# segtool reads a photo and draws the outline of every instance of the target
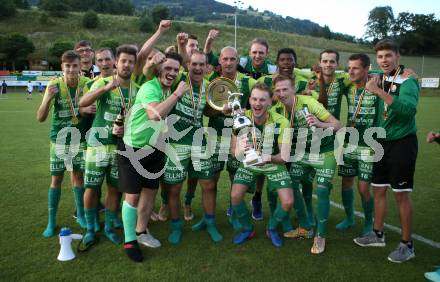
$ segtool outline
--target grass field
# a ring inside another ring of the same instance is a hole
[[[64,281],[82,280],[93,281],[133,280],[200,281],[212,280],[219,281],[305,281],[423,281],[423,272],[432,270],[434,265],[440,264],[440,250],[415,240],[416,259],[402,265],[389,263],[385,257],[399,243],[399,234],[387,231],[387,247],[360,249],[351,240],[360,233],[362,226],[359,218],[354,229],[339,233],[333,226],[343,218],[342,210],[331,208],[326,252],[318,257],[310,254],[311,240],[287,241],[281,249],[274,248],[264,236],[266,220],[256,223],[257,237],[239,247],[230,243],[234,232],[228,223],[225,213],[228,202],[228,181],[225,173],[220,181],[218,200],[218,227],[226,239],[218,244],[211,242],[206,232],[192,233],[189,224],[185,222],[183,242],[177,246],[171,246],[166,240],[169,230],[169,223],[153,222],[149,229],[164,245],[158,249],[143,249],[146,259],[142,264],[134,264],[127,259],[121,246],[115,246],[102,236],[99,244],[86,254],[81,254],[72,262],[61,263],[56,260],[59,250],[58,237],[44,239],[41,234],[47,221],[47,190],[49,182],[48,138],[49,122],[41,124],[35,120],[35,112],[42,98],[37,94],[31,101],[26,100],[24,92],[8,94],[8,99],[0,99],[1,136],[0,140],[1,186],[2,196],[0,201],[1,251],[0,265],[1,281],[27,280]],[[436,144],[426,144],[425,137],[428,130],[439,129],[440,97],[421,97],[417,116],[419,143],[419,152],[416,175],[415,191],[412,195],[415,209],[413,232],[440,243],[439,217],[440,183],[440,146]],[[58,225],[71,227],[75,234],[81,232],[71,215],[73,210],[73,197],[67,177],[64,182],[58,217]],[[399,221],[393,198],[389,197],[388,223],[398,227]],[[340,180],[336,179],[331,199],[340,204]],[[196,217],[193,223],[202,215],[199,188],[194,203]],[[360,200],[356,196],[356,209],[361,211]],[[264,207],[267,215],[266,197]]]

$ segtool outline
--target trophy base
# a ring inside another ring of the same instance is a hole
[[[255,166],[263,164],[262,158],[253,150],[246,152],[245,156],[246,155],[244,160],[243,161],[244,167]]]

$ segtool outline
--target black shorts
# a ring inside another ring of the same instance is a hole
[[[394,192],[411,192],[413,189],[413,181],[418,148],[417,136],[414,133],[398,140],[380,142],[384,150],[384,155],[380,161],[373,164],[372,186],[375,188],[388,187],[392,187]]]
[[[118,155],[119,191],[129,194],[139,194],[142,188],[155,189],[159,188],[160,179],[163,173],[165,162],[165,157],[164,153],[153,148],[151,151],[147,151],[137,148],[132,148],[137,153],[149,154],[145,157],[139,160],[137,164],[138,168],[143,169],[142,174],[138,173],[129,158],[119,154]],[[118,142],[118,151],[124,151],[131,148],[130,147],[122,142],[121,138]]]

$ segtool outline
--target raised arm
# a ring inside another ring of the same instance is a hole
[[[82,107],[87,107],[91,105],[101,96],[105,93],[110,91],[114,89],[120,85],[119,81],[115,78],[112,80],[107,84],[101,87],[95,87],[96,81],[95,83],[92,87],[91,90],[82,97],[79,102],[79,106]]]
[[[169,95],[163,102],[159,103],[151,103],[147,105],[149,105],[145,110],[147,114],[149,119],[152,120],[158,121],[166,117],[173,108],[179,99],[189,90],[189,86],[183,81],[181,81],[172,95]]]
[[[52,85],[51,85],[46,88],[46,92],[44,96],[41,104],[37,111],[37,115],[36,117],[39,122],[44,122],[47,118],[51,106],[51,102],[54,97],[59,91],[58,86],[54,84]]]

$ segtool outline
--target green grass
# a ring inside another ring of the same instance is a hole
[[[1,248],[0,271],[2,281],[29,280],[76,280],[109,281],[126,279],[135,280],[192,280],[196,281],[209,280],[223,281],[234,280],[319,281],[422,281],[423,273],[440,263],[439,250],[415,240],[416,259],[403,265],[389,263],[385,258],[400,240],[398,234],[388,231],[387,236],[387,248],[362,249],[354,245],[351,239],[359,234],[362,226],[359,219],[354,229],[343,233],[335,230],[334,225],[343,218],[343,212],[332,207],[328,228],[327,251],[318,257],[310,254],[311,240],[286,241],[282,249],[275,249],[264,236],[266,220],[256,223],[257,237],[241,246],[235,246],[231,242],[234,232],[227,222],[225,212],[228,204],[229,192],[227,177],[224,173],[220,181],[217,212],[219,228],[226,240],[214,245],[205,232],[197,233],[190,232],[190,224],[185,223],[183,242],[177,246],[171,246],[166,240],[169,230],[169,223],[153,222],[150,227],[151,232],[163,243],[163,247],[154,250],[143,248],[146,260],[143,264],[132,264],[125,256],[122,247],[113,245],[102,236],[99,244],[86,254],[81,254],[72,262],[61,263],[56,260],[59,250],[58,237],[44,239],[41,234],[47,221],[47,189],[50,182],[48,153],[49,147],[48,136],[49,122],[39,124],[35,119],[35,112],[42,98],[37,94],[32,101],[26,100],[24,92],[8,94],[8,99],[0,99],[0,114],[2,137],[0,141],[1,184],[2,196],[0,202]],[[420,150],[417,163],[415,191],[412,195],[415,209],[414,222],[414,232],[439,242],[440,238],[438,202],[440,198],[440,177],[438,172],[440,157],[440,147],[436,144],[428,145],[424,140],[427,132],[438,127],[440,118],[435,114],[440,106],[440,98],[421,96],[417,121]],[[66,175],[58,216],[58,226],[70,226],[75,233],[81,232],[71,215],[73,210],[73,195],[69,187],[69,180]],[[390,194],[387,222],[394,225],[400,225],[394,202]],[[199,219],[202,213],[199,187],[194,202],[195,221]],[[337,178],[331,200],[340,202],[340,182]],[[359,196],[356,196],[356,209],[360,210]],[[264,207],[267,215],[267,204],[264,196]]]

